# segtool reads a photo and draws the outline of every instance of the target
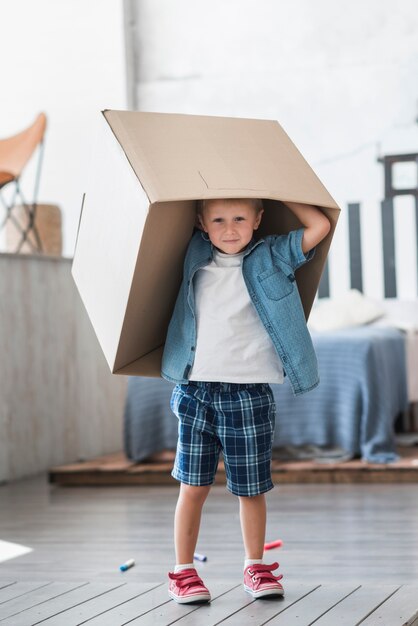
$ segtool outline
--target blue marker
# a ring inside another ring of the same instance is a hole
[[[194,559],[200,561],[204,562],[207,561],[207,556],[202,554],[196,553],[194,553]]]
[[[130,559],[124,563],[118,568],[123,572],[129,569],[135,565],[135,561],[134,559]]]

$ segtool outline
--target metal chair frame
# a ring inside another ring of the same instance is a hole
[[[38,158],[35,177],[33,196],[31,203],[27,201],[22,191],[20,182],[21,172],[10,180],[6,181],[0,188],[0,201],[5,211],[5,215],[0,225],[0,232],[5,226],[9,220],[18,231],[21,236],[15,252],[19,253],[26,242],[32,252],[39,253],[43,251],[42,244],[36,224],[36,217],[37,205],[43,157],[44,149],[44,141],[43,136],[38,145]],[[16,206],[16,201],[23,207],[27,221],[26,225],[22,226],[13,214],[13,210]],[[14,189],[10,201],[7,202],[2,192],[5,187],[8,187],[14,183]],[[29,236],[32,231],[35,242],[34,244]]]

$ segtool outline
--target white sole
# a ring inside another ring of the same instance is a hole
[[[283,596],[284,594],[284,590],[282,589],[270,589],[259,591],[254,591],[245,585],[244,586],[244,590],[252,596],[252,597],[257,598],[264,597]]]
[[[204,593],[195,595],[190,597],[190,596],[186,598],[182,596],[178,596],[173,593],[169,590],[168,593],[171,598],[178,603],[182,604],[210,602],[211,598],[210,594]]]

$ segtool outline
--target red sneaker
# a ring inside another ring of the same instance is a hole
[[[255,598],[270,596],[284,596],[284,590],[282,586],[278,581],[282,579],[283,575],[276,576],[271,572],[278,568],[279,564],[276,562],[270,565],[262,564],[255,564],[247,566],[244,572],[244,589]]]
[[[189,568],[175,573],[168,572],[168,575],[170,579],[168,592],[172,599],[179,603],[195,603],[210,602],[211,598],[210,593],[197,573],[196,569]]]

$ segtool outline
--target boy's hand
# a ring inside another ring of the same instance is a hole
[[[326,237],[331,227],[329,220],[323,212],[317,208],[311,205],[291,202],[283,202],[298,218],[305,227],[302,242],[302,249],[304,254],[306,254]]]

